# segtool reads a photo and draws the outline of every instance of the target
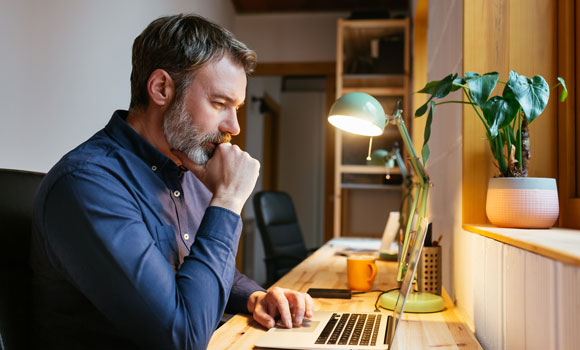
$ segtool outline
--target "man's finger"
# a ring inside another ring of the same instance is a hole
[[[274,319],[278,314],[278,310],[276,305],[273,303],[267,302],[267,311],[270,316]]]
[[[292,319],[288,301],[282,289],[276,287],[269,291],[268,295],[270,299],[275,305],[281,317],[281,320],[284,326],[288,328],[292,328]]]
[[[305,298],[301,293],[289,290],[285,291],[285,295],[290,302],[292,314],[295,323],[299,325],[302,324],[305,312],[306,304]]]
[[[263,326],[269,329],[275,326],[275,318],[270,315],[268,310],[264,309],[265,308],[261,305],[257,305],[253,313],[253,318],[259,323]]]
[[[305,317],[307,318],[311,318],[313,317],[314,307],[314,302],[312,298],[309,294],[305,293],[304,293],[306,301],[306,306]]]

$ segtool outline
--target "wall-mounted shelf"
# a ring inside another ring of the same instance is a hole
[[[470,232],[525,250],[571,265],[580,266],[580,230],[561,228],[555,227],[547,229],[528,229],[506,228],[496,227],[488,225],[474,225],[464,224],[463,229]]]

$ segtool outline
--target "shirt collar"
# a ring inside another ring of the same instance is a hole
[[[177,170],[178,166],[169,158],[162,153],[134,130],[126,121],[128,115],[128,111],[122,110],[116,110],[105,128],[105,132],[114,140],[120,144],[124,148],[130,151],[139,157],[151,167],[155,166],[157,169],[161,169],[165,167],[169,167],[173,170]]]

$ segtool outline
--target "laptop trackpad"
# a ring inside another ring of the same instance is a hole
[[[302,325],[293,325],[293,328],[289,329],[284,327],[280,325],[278,325],[274,328],[273,332],[282,332],[286,333],[291,332],[305,332],[309,333],[315,331],[320,321],[313,321],[308,319],[304,319]]]

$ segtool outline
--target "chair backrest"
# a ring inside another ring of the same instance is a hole
[[[34,198],[39,185],[45,175],[41,173],[4,169],[0,169],[0,330],[4,345],[7,350],[28,348],[28,338],[30,314],[31,270],[29,266],[29,258],[32,221],[32,210]]]
[[[255,194],[253,200],[256,218],[263,242],[266,258],[266,265],[268,277],[268,284],[271,284],[281,277],[293,267],[297,265],[300,261],[307,257],[307,250],[303,236],[298,221],[294,205],[290,196],[286,192],[272,191],[262,191]]]

